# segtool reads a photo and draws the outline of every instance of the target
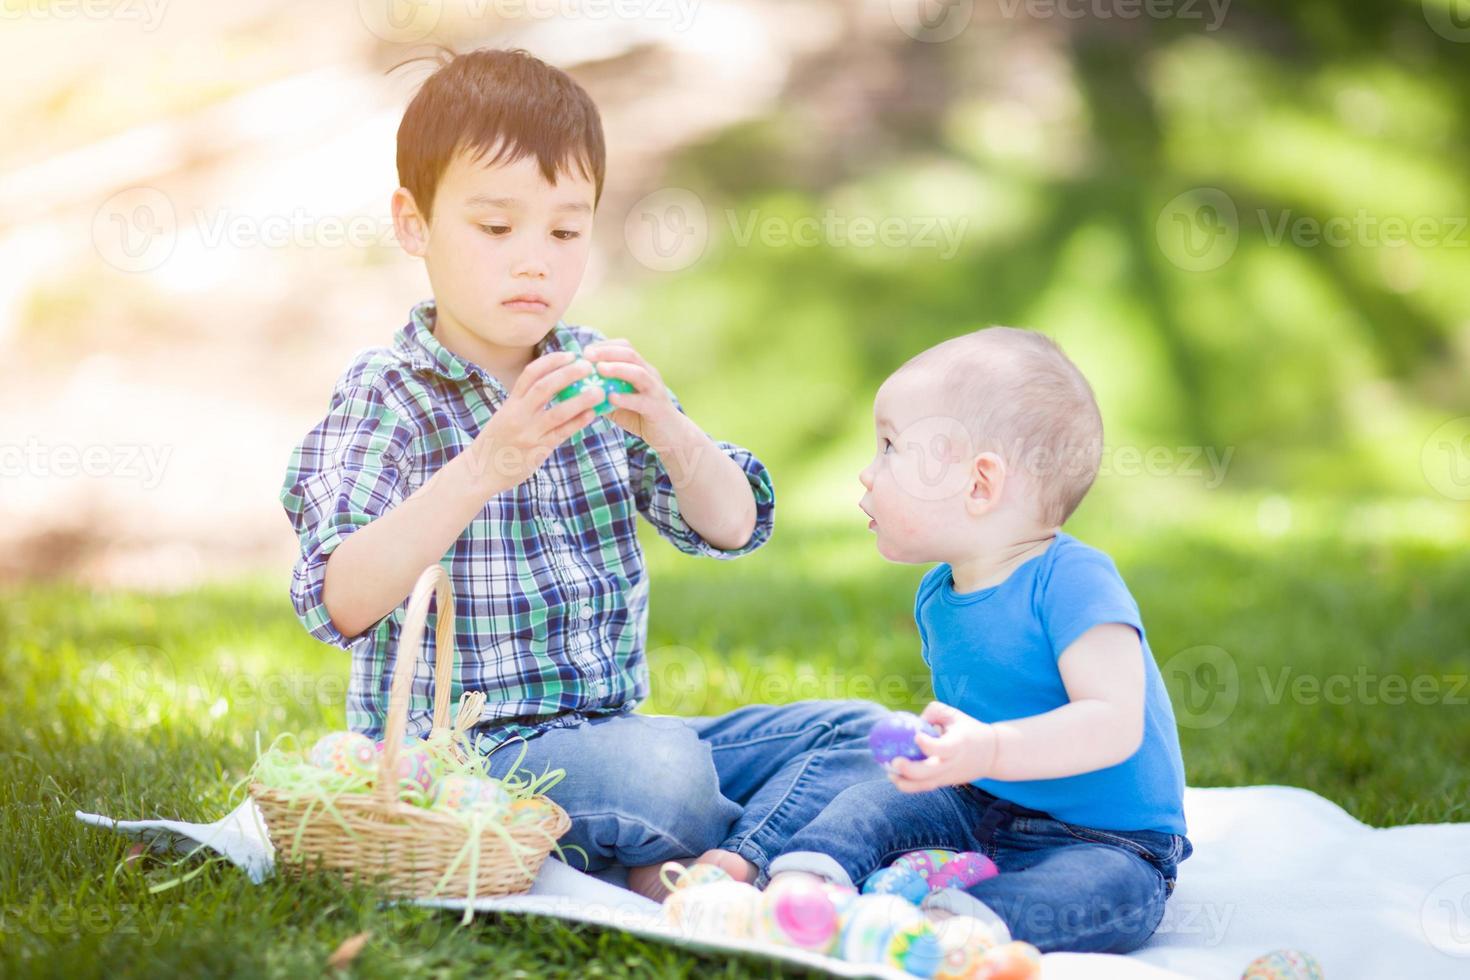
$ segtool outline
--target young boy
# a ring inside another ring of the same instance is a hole
[[[1001,921],[1013,936],[1047,950],[1126,953],[1154,932],[1176,881],[1176,865],[1191,854],[1182,806],[1183,768],[1172,708],[1146,640],[1137,606],[1109,557],[1058,530],[1086,493],[1098,470],[1103,429],[1091,388],[1076,367],[1044,335],[996,327],[948,341],[912,359],[882,385],[876,397],[877,456],[862,473],[863,501],[881,555],[894,562],[941,562],[923,576],[914,612],[937,699],[922,714],[941,734],[916,738],[925,760],[898,760],[889,777],[848,787],[768,866],[772,875],[808,873],[845,884],[860,882],[904,851],[932,847],[985,852],[1001,873],[968,889],[933,892],[924,907]]]
[[[807,823],[842,787],[879,775],[862,742],[879,709],[863,702],[751,706],[716,719],[681,719],[634,715],[650,686],[644,659],[649,585],[634,525],[639,513],[683,553],[730,559],[759,548],[772,533],[774,496],[768,471],[748,450],[710,438],[684,414],[656,371],[631,344],[559,321],[583,275],[604,174],[604,141],[597,107],[572,78],[523,52],[482,50],[449,59],[426,81],[405,112],[398,134],[399,187],[391,197],[395,231],[404,250],[424,260],[434,299],[416,305],[391,346],[361,352],[336,383],[328,412],[295,450],[279,497],[302,543],[290,593],[297,613],[315,637],[353,651],[347,717],[353,730],[381,737],[406,598],[423,567],[445,563],[456,593],[456,678],[453,691],[483,690],[489,698],[476,734],[488,749],[525,738],[524,769],[567,771],[551,795],[571,814],[573,827],[561,843],[585,850],[590,870],[628,865],[630,887],[655,896],[660,863],[709,853],[709,861],[747,860],[762,867],[791,831]],[[597,391],[552,404],[554,394],[595,370],[635,389],[611,396],[612,414],[596,415]],[[409,733],[425,734],[430,722],[433,631],[410,701]],[[510,769],[522,746],[511,745],[489,757],[496,776]]]

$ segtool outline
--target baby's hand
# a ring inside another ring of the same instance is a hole
[[[916,744],[928,757],[921,761],[898,758],[890,765],[890,778],[900,790],[911,793],[924,792],[943,787],[969,783],[988,776],[996,754],[996,737],[992,726],[970,717],[950,706],[934,701],[923,711],[921,718],[939,728],[942,733],[936,738],[920,733],[915,736]]]

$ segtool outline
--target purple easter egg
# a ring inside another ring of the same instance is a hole
[[[967,889],[999,873],[998,868],[990,858],[977,852],[961,852],[939,869],[929,876],[928,884],[931,891],[946,888]]]
[[[870,749],[876,761],[886,766],[899,757],[917,761],[924,759],[925,755],[915,742],[915,733],[921,731],[931,737],[938,737],[940,731],[910,712],[893,712],[873,725],[868,738]]]

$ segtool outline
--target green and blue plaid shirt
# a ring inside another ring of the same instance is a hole
[[[638,512],[683,553],[734,558],[760,547],[773,533],[774,494],[769,472],[750,452],[729,443],[717,443],[747,474],[757,506],[756,530],[745,547],[727,551],[711,546],[682,520],[669,474],[649,444],[601,417],[554,452],[529,480],[488,500],[443,558],[456,596],[456,677],[452,698],[467,690],[485,691],[488,701],[480,724],[489,744],[579,722],[589,716],[629,712],[649,693],[645,653],[649,582],[635,527]],[[416,306],[391,347],[361,351],[337,382],[326,415],[293,451],[279,498],[301,542],[290,591],[295,610],[313,636],[353,652],[346,711],[350,728],[380,738],[406,603],[355,638],[344,637],[331,622],[321,596],[327,559],[344,538],[408,497],[472,442],[508,394],[496,378],[444,348],[433,334],[435,306],[428,300]],[[434,636],[429,628],[413,688],[408,731],[423,735],[430,727]],[[536,355],[558,350],[578,350],[602,338],[596,332],[559,323],[538,345]]]

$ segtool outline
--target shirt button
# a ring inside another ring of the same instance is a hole
[[[593,611],[590,605],[583,605],[580,609],[578,615],[584,621],[592,618]]]
[[[559,522],[553,522],[551,525],[551,529],[554,534],[558,536],[563,536],[566,532],[564,525]]]

